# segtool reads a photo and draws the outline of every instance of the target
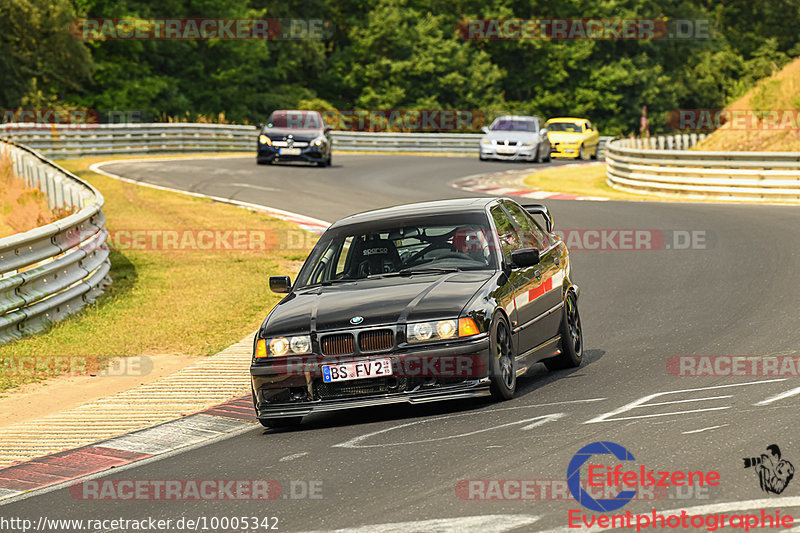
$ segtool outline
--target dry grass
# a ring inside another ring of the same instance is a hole
[[[780,117],[794,116],[794,127],[768,128],[763,120],[756,123],[755,128],[737,129],[730,123],[724,125],[698,144],[694,149],[716,151],[800,151],[800,125],[796,122],[800,114],[800,58],[797,58],[774,75],[761,81],[740,99],[726,107],[730,110],[749,110],[757,113],[772,110],[781,112]]]
[[[7,154],[2,154],[0,158],[0,238],[26,231],[51,222],[59,218],[49,209],[45,194],[37,189],[29,189],[24,180],[14,174],[11,161]]]
[[[606,182],[606,164],[597,165],[555,166],[534,173],[525,178],[525,184],[535,189],[548,191],[609,198],[617,200],[638,200],[649,199],[645,194],[641,196],[616,190],[610,187]]]

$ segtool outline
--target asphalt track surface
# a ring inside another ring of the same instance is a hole
[[[778,443],[787,459],[800,467],[800,440],[796,437],[800,391],[799,377],[753,376],[681,377],[668,373],[667,359],[680,355],[751,356],[795,353],[800,345],[798,322],[800,246],[799,215],[794,207],[630,202],[549,201],[558,229],[640,229],[666,234],[665,246],[657,250],[571,250],[574,278],[581,287],[580,305],[586,346],[584,363],[578,370],[549,372],[538,364],[530,376],[521,378],[515,399],[500,404],[479,400],[410,407],[389,406],[310,416],[297,430],[265,430],[258,425],[244,434],[108,475],[102,479],[268,479],[280,481],[289,497],[270,502],[232,501],[176,501],[101,502],[76,500],[63,488],[0,507],[2,517],[115,518],[278,517],[282,532],[356,528],[360,531],[541,531],[566,528],[570,509],[592,514],[568,496],[541,493],[551,480],[564,480],[570,459],[583,446],[599,440],[620,443],[636,457],[630,469],[645,465],[647,470],[719,471],[722,483],[705,491],[669,489],[652,500],[634,500],[617,512],[648,512],[719,504],[699,512],[762,509],[800,515],[800,480],[795,479],[779,497],[761,492],[754,470],[742,468],[742,457],[760,456],[769,444]],[[109,164],[103,168],[136,180],[284,209],[330,221],[355,212],[401,203],[468,195],[449,186],[454,179],[480,172],[521,168],[520,164],[479,162],[476,158],[334,155],[335,167],[257,166],[252,157]],[[510,480],[540,480],[534,500],[474,501],[455,489],[467,480]],[[677,250],[686,231],[704,236],[706,246]],[[321,481],[321,499],[302,498],[302,482]],[[618,464],[604,455],[597,464]]]

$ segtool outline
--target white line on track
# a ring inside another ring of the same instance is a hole
[[[273,192],[281,190],[277,188],[263,186],[255,185],[244,183],[230,183],[228,186],[249,188]]]
[[[286,456],[279,459],[279,462],[286,462],[294,460],[302,457],[308,455],[309,452],[299,452],[301,453],[297,453]]]
[[[708,411],[722,410],[730,408],[729,406],[719,407],[714,407],[677,412],[621,417],[615,416],[636,408],[649,406],[648,401],[665,395],[704,391],[769,383],[781,382],[786,380],[786,378],[780,378],[776,379],[762,380],[757,381],[713,386],[679,390],[659,392],[642,397],[619,408],[603,414],[584,422],[584,424],[655,417],[664,416],[685,414]]]
[[[724,425],[720,425],[703,428],[694,430],[686,431],[682,432],[682,434],[694,434],[716,429],[728,426],[728,424],[722,424]]]
[[[533,417],[506,423],[468,432],[419,440],[377,444],[359,444],[363,441],[374,436],[396,430],[420,424],[473,415],[474,412],[443,416],[420,420],[368,433],[338,444],[334,444],[333,447],[344,448],[376,448],[417,444],[461,438],[516,425],[525,424],[520,430],[529,430],[551,421],[555,421],[565,417],[566,413],[555,413]]]
[[[758,406],[767,405],[780,400],[800,394],[800,387],[791,389],[775,396],[766,399],[755,404],[754,405]]]

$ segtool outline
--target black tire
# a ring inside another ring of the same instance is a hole
[[[598,149],[599,145],[600,144],[596,145],[593,153],[590,157],[591,160],[597,160],[598,156]]]
[[[549,370],[557,370],[578,367],[582,363],[583,349],[583,342],[581,322],[576,298],[574,292],[568,292],[564,305],[560,330],[561,338],[561,353],[555,357],[547,359],[543,361],[546,366]]]
[[[511,333],[510,327],[502,315],[498,313],[493,318],[490,330],[490,388],[493,399],[497,401],[504,401],[513,398],[516,390],[516,372]]]
[[[577,158],[579,160],[585,160],[585,156],[584,147],[582,143],[579,148],[579,152]]]
[[[257,164],[260,165],[270,165],[274,162],[271,160],[257,160]]]

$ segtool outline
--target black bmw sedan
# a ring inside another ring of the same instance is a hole
[[[282,161],[303,161],[311,163],[315,163],[319,166],[330,166],[332,162],[330,128],[325,126],[321,114],[316,111],[292,110],[277,110],[271,114],[268,121],[261,129],[257,145],[257,164],[269,164]]]
[[[271,276],[270,289],[287,296],[270,311],[255,338],[251,370],[253,400],[258,418],[267,427],[294,425],[309,413],[391,403],[416,403],[486,396],[501,400],[513,398],[519,377],[540,360],[550,369],[574,367],[582,363],[583,343],[578,304],[579,289],[573,282],[566,244],[552,232],[552,219],[544,205],[522,206],[510,199],[471,198],[404,205],[350,216],[333,224],[320,238],[292,284],[288,276]]]

